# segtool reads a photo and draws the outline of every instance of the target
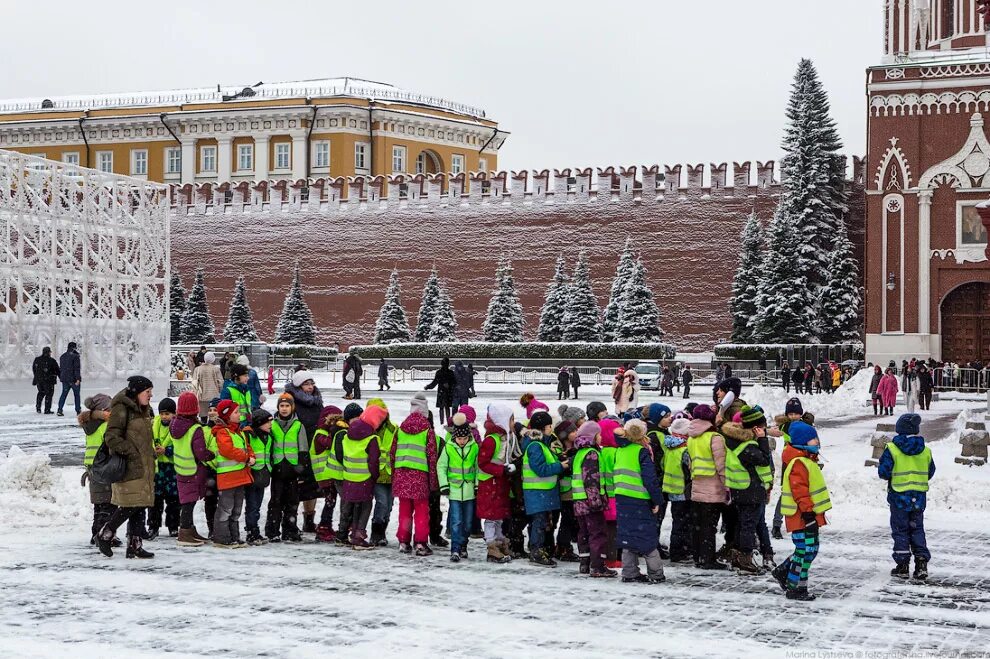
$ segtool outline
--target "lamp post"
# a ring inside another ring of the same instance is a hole
[[[896,289],[896,278],[894,272],[889,272],[887,280],[886,287],[891,292]]]

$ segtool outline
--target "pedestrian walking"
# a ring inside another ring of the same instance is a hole
[[[76,415],[81,413],[80,397],[81,385],[81,362],[76,342],[69,342],[67,349],[61,356],[59,360],[59,374],[62,384],[62,391],[58,402],[57,415],[64,416],[63,410],[68,393],[72,391]]]
[[[60,371],[59,363],[51,356],[51,347],[43,347],[41,355],[35,358],[32,365],[33,378],[32,383],[37,388],[36,403],[36,413],[52,414],[52,401],[55,387]]]

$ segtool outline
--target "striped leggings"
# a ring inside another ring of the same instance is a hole
[[[795,546],[794,552],[787,560],[788,569],[787,586],[790,589],[806,588],[809,570],[811,565],[819,551],[819,534],[817,528],[813,531],[803,530],[792,533],[792,540]]]

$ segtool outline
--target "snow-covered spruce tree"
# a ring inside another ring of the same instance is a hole
[[[839,219],[828,277],[820,292],[818,303],[820,338],[824,343],[834,343],[861,339],[861,320],[860,315],[861,303],[860,280],[858,265],[853,254],[853,248],[848,236],[844,220]]]
[[[794,270],[794,255],[800,247],[801,236],[793,219],[779,206],[767,232],[767,246],[762,266],[762,274],[756,299],[757,315],[752,326],[753,330],[752,341],[758,343],[810,343],[814,337],[811,326],[815,299],[809,295],[805,277]]]
[[[483,324],[484,340],[488,342],[523,342],[523,310],[515,289],[512,265],[510,260],[503,258],[499,263],[496,273],[496,289],[493,294],[488,307],[486,318]]]
[[[186,293],[178,270],[174,268],[171,272],[170,282],[169,303],[170,327],[170,339],[172,343],[182,343],[183,339],[181,329],[181,321],[183,313],[186,307]]]
[[[835,123],[831,116],[828,96],[811,61],[803,58],[798,66],[786,112],[787,123],[782,144],[784,155],[781,164],[783,187],[780,204],[801,235],[798,248],[793,257],[795,274],[806,279],[809,290],[809,298],[815,301],[819,289],[827,279],[831,252],[839,220],[847,210],[845,205],[843,160],[840,153],[842,146]]]
[[[186,302],[186,307],[181,319],[180,330],[184,342],[192,344],[197,343],[215,343],[215,329],[208,308],[203,269],[198,267],[195,273],[194,283]]]
[[[410,330],[406,313],[401,303],[401,286],[399,282],[397,269],[393,269],[385,295],[385,300],[379,314],[375,327],[375,344],[384,344],[410,341]]]
[[[631,239],[627,237],[624,249],[620,257],[610,291],[609,301],[604,311],[602,327],[602,341],[607,342],[613,342],[619,314],[621,293],[631,274],[634,264],[634,257]]]
[[[438,289],[433,325],[428,336],[428,341],[438,343],[455,342],[458,326],[451,298],[445,285],[441,284]]]
[[[663,333],[660,327],[660,313],[652,291],[647,283],[645,268],[641,259],[637,259],[634,264],[633,271],[620,296],[620,311],[616,329],[615,342],[656,342],[662,339]]]
[[[311,312],[303,297],[298,260],[295,265],[293,279],[288,293],[285,299],[282,311],[277,324],[274,340],[275,344],[316,345],[316,331]]]
[[[259,340],[255,329],[251,312],[247,301],[244,277],[240,276],[236,281],[234,292],[230,305],[228,317],[223,333],[223,341],[230,343],[255,342]]]
[[[541,310],[537,341],[543,342],[562,342],[564,338],[564,319],[567,307],[569,286],[568,277],[565,271],[565,258],[561,255],[557,258],[554,276],[548,287],[544,305]]]
[[[433,327],[439,291],[439,280],[435,266],[429,276],[424,287],[420,305],[415,333],[415,341],[420,342],[427,342]]]
[[[602,327],[600,310],[592,288],[589,268],[586,254],[582,251],[578,258],[572,280],[567,292],[568,297],[564,319],[564,340],[568,342],[577,342],[598,343],[602,341]]]
[[[756,298],[761,275],[763,244],[762,230],[755,212],[750,214],[741,234],[741,251],[740,258],[733,282],[730,306],[733,320],[732,342],[737,343],[749,343],[752,339],[752,324],[756,318]]]

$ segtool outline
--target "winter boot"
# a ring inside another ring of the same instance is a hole
[[[569,544],[558,546],[556,553],[556,559],[561,562],[580,562],[580,557],[574,553],[572,546]]]
[[[159,535],[159,527],[148,527],[145,537],[146,540],[153,541],[157,539]]]
[[[512,561],[511,557],[505,555],[501,548],[499,543],[497,542],[488,543],[487,562],[504,564]]]
[[[178,537],[178,528],[169,528],[169,537],[174,538]]]
[[[415,555],[419,557],[424,557],[431,556],[433,553],[432,549],[427,544],[423,543],[417,543],[415,550]]]
[[[231,544],[238,548],[243,548],[248,546],[240,537],[240,523],[229,519],[228,524],[229,533],[231,538]]]
[[[579,574],[584,574],[586,575],[590,573],[590,557],[581,557],[580,560],[579,570]]]
[[[786,590],[786,598],[790,600],[805,601],[814,601],[817,597],[810,593],[806,587],[796,588]]]
[[[379,522],[372,522],[371,534],[369,542],[374,546],[381,547],[387,547],[388,543],[385,537],[386,531],[386,524]]]
[[[455,563],[459,563],[461,559],[460,555],[457,553],[451,553],[450,558],[450,562]]]
[[[316,531],[316,542],[325,543],[333,543],[335,539],[335,534],[331,526],[324,525],[318,525]]]
[[[309,533],[316,533],[315,518],[315,513],[304,513],[304,522],[302,532]]]
[[[129,536],[129,539],[125,557],[129,559],[135,558],[142,559],[150,559],[154,557],[154,553],[144,550],[142,544],[142,538],[138,535]]]
[[[928,561],[925,559],[915,557],[915,569],[912,577],[916,580],[927,580],[928,576],[928,568],[927,570]]]
[[[890,573],[891,576],[903,579],[908,579],[910,575],[910,565],[908,561],[901,563],[897,563]]]
[[[375,546],[369,543],[366,539],[356,537],[351,539],[350,545],[353,550],[371,550],[375,548]]]
[[[284,542],[295,543],[300,543],[304,541],[299,531],[291,531],[282,535],[282,537]]]
[[[468,552],[466,548],[461,548],[458,552],[459,557],[462,559],[468,559]]]
[[[621,581],[624,583],[651,583],[651,579],[645,575],[639,574],[634,577],[622,577]]]
[[[776,566],[770,573],[780,586],[782,590],[787,591],[787,585],[788,575],[790,568],[790,562],[789,559]]]
[[[547,552],[543,549],[530,552],[529,562],[532,564],[547,567],[556,567],[556,562],[548,556]]]
[[[441,535],[435,535],[437,536],[431,537],[429,541],[431,545],[443,548],[449,547],[449,542]]]
[[[751,552],[740,552],[736,551],[736,562],[734,566],[737,570],[744,574],[757,575],[762,574],[763,570],[753,562],[753,556]]]
[[[696,568],[704,570],[720,571],[729,569],[729,566],[724,563],[720,562],[718,560],[708,563],[695,562]]]
[[[412,546],[408,543],[399,543],[399,549],[400,553],[407,554],[412,554]]]
[[[762,566],[765,570],[769,570],[773,569],[777,565],[774,561],[774,555],[772,551],[762,552]]]
[[[658,543],[658,552],[661,559],[666,560],[670,560],[670,555],[669,548],[665,545]]]
[[[780,526],[775,525],[772,529],[772,533],[771,534],[773,539],[777,539],[779,540],[783,539],[782,530]]]
[[[106,526],[104,526],[97,535],[97,543],[99,551],[107,557],[113,557],[112,544],[114,537],[113,531]]]
[[[191,530],[194,537],[203,543],[209,542],[209,539],[199,534],[198,529],[194,526]]]
[[[349,545],[348,532],[345,530],[338,529],[335,535],[334,540],[335,544],[343,546]]]
[[[614,570],[610,569],[606,567],[601,568],[590,571],[590,577],[595,578],[612,578],[617,577],[618,573]]]
[[[195,536],[192,529],[180,529],[178,535],[177,546],[184,547],[201,547],[204,543]]]

